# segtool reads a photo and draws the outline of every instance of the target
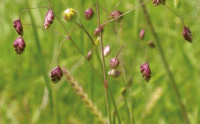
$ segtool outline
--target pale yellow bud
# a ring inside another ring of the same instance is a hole
[[[74,9],[70,8],[68,9],[66,9],[63,14],[64,20],[65,20],[69,22],[76,19],[77,15],[76,11]]]
[[[100,42],[100,37],[96,37],[98,38],[95,40],[95,46],[99,44],[98,43]]]

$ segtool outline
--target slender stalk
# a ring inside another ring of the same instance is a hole
[[[113,102],[113,103],[116,113],[118,121],[119,124],[121,124],[121,122],[119,114],[115,100],[110,88],[108,84],[108,86],[109,92],[112,100]]]
[[[162,5],[168,9],[181,19],[184,27],[185,27],[184,21],[183,18],[176,13],[170,8],[164,5]]]
[[[105,94],[106,98],[107,112],[109,116],[109,123],[112,124],[111,118],[111,114],[110,109],[108,97],[108,83],[106,79],[106,73],[105,64],[105,60],[103,50],[103,44],[102,37],[102,33],[100,30],[100,36],[101,50],[102,59],[103,67],[103,74],[104,80]],[[96,7],[97,13],[98,27],[100,27],[100,20],[99,9],[98,0],[96,0]]]
[[[26,11],[28,11],[32,9],[44,8],[49,9],[51,9],[45,6],[38,6],[40,7],[28,8],[27,8],[21,11],[19,15],[19,19],[20,18],[22,13]]]
[[[36,45],[37,47],[38,55],[40,59],[38,60],[42,67],[43,67],[42,71],[45,81],[48,91],[49,91],[50,105],[53,112],[53,117],[55,124],[56,122],[55,121],[57,121],[57,115],[55,115],[57,110],[55,103],[54,99],[55,100],[54,96],[56,95],[53,95],[53,88],[51,82],[49,80],[49,76],[48,78],[46,71],[47,73],[45,63],[41,46],[39,41],[39,37],[37,32],[36,27],[33,26],[33,32],[35,40]],[[32,13],[29,11],[28,10],[31,20],[32,24],[35,25],[35,21],[34,21]],[[29,5],[27,1],[27,0],[25,2],[25,3],[28,8],[29,6]]]
[[[95,52],[100,65],[102,69],[103,69],[100,57],[98,50],[95,45],[95,43],[93,39],[89,33],[85,28],[83,25],[84,24],[78,23],[75,21],[73,22],[86,33],[90,40],[93,46],[93,49],[95,49]]]
[[[86,33],[90,40],[93,46],[95,46],[94,40],[93,40],[91,36],[88,32],[83,25],[84,24],[79,23],[75,21],[73,22],[79,27]]]
[[[117,54],[116,58],[119,56],[120,61],[121,60],[120,64],[121,62],[121,66],[123,75],[124,83],[126,90],[127,90],[126,84],[127,82],[127,74],[125,69],[125,65],[124,65],[122,56],[120,56],[119,55],[124,46],[126,45],[124,44],[121,48]],[[127,101],[128,99],[127,100],[127,96],[125,93],[124,96],[123,96],[125,104],[127,116],[128,119],[127,124],[131,124],[130,121],[130,113]],[[121,20],[120,24],[121,24],[119,29],[117,30],[119,30],[118,33],[119,31],[118,35],[119,39],[118,37],[120,44],[122,44],[122,40],[121,36],[123,31],[121,30],[123,30],[122,25],[123,22]],[[117,113],[118,115],[118,112]]]
[[[136,9],[134,12],[134,37],[137,42],[138,38],[138,33],[139,35],[138,31],[139,23],[138,25],[139,19],[139,9]],[[139,5],[140,4],[139,0],[135,0],[135,5]],[[136,48],[135,50],[137,50]]]
[[[147,21],[150,27],[152,33],[154,37],[157,44],[158,48],[161,58],[162,61],[168,75],[170,80],[170,84],[172,88],[172,89],[174,92],[176,98],[181,111],[186,123],[189,124],[190,124],[187,114],[187,113],[183,104],[181,100],[180,94],[177,87],[176,83],[172,74],[169,68],[169,66],[167,62],[166,58],[160,43],[159,39],[151,22],[149,15],[145,6],[144,4],[142,7],[142,8]],[[141,4],[143,1],[144,0],[140,0]]]
[[[62,44],[66,39],[65,39],[61,41],[58,51],[57,58],[57,63],[59,66],[59,59],[60,51]]]
[[[46,30],[45,29],[45,28],[31,24],[23,24],[25,25],[32,26],[37,28],[42,29],[46,31],[49,31],[58,35],[60,35],[64,37],[66,37],[66,35],[64,35],[56,31],[50,29]]]
[[[74,45],[78,50],[84,57],[88,62],[89,64],[93,69],[99,78],[99,79],[103,80],[102,79],[99,73],[98,72],[90,62],[83,53],[78,47],[72,39],[70,39]]]
[[[99,73],[98,72],[90,62],[79,48],[74,41],[70,36],[67,30],[64,26],[63,24],[55,14],[54,15],[61,25],[65,31],[68,36],[66,36],[68,39],[69,37],[69,39],[80,53],[81,53],[88,62],[89,64],[92,68],[99,78],[101,81],[102,79]]]
[[[143,2],[139,5],[131,9],[117,17],[108,21],[103,24],[103,26],[113,21],[114,21],[119,18],[129,13],[139,7],[143,5],[149,1],[150,0],[146,0],[148,1]]]

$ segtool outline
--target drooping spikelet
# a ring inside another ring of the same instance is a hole
[[[151,77],[151,71],[149,67],[149,64],[147,63],[145,63],[141,65],[140,68],[142,75],[147,83],[148,81],[149,83],[149,81]]]
[[[110,18],[113,19],[118,18],[115,20],[120,21],[122,19],[122,15],[121,17],[119,16],[123,14],[119,11],[117,10],[116,10],[112,12],[111,11]]]
[[[191,43],[192,43],[192,35],[190,29],[188,27],[184,27],[183,30],[183,35],[184,39]]]
[[[101,33],[99,32],[103,32],[103,28],[105,27],[101,26],[97,28],[96,28],[94,32],[94,35],[97,36]]]
[[[108,75],[115,77],[115,78],[120,76],[121,73],[122,72],[115,69],[111,69],[108,73]]]
[[[104,56],[107,56],[110,52],[110,46],[106,46],[106,48],[105,46],[103,50]]]
[[[58,66],[54,68],[51,72],[51,78],[53,79],[50,79],[54,82],[52,83],[56,83],[61,80],[61,79],[63,75],[63,73],[60,67],[61,66]]]
[[[92,54],[92,50],[90,50],[87,54],[86,59],[89,60],[91,59]]]
[[[159,6],[157,5],[161,4],[165,5],[166,0],[154,0],[152,1],[155,6]]]
[[[54,14],[51,8],[46,14],[44,21],[44,28],[46,29],[50,28],[50,27],[53,22],[54,18]]]
[[[92,19],[94,13],[92,9],[93,8],[90,8],[86,10],[85,13],[85,18],[88,20]]]
[[[13,45],[15,50],[18,55],[19,53],[19,55],[23,53],[26,46],[26,45],[23,38],[21,36],[16,39],[14,41]]]
[[[142,40],[144,39],[145,31],[145,29],[142,29],[139,35]]]
[[[17,33],[21,36],[23,36],[23,27],[20,19],[17,19],[13,21],[13,25]]]
[[[119,60],[115,57],[116,58],[112,58],[110,61],[110,66],[113,70],[113,68],[117,68],[119,64]]]

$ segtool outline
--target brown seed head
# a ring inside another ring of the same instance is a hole
[[[149,47],[154,48],[155,48],[155,43],[152,41],[148,41],[148,43]]]

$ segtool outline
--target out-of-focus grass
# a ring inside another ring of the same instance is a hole
[[[29,123],[33,122],[40,123],[52,123],[52,115],[49,103],[45,107],[45,81],[43,75],[43,68],[39,60],[41,59],[38,54],[32,27],[30,26],[24,26],[24,39],[27,46],[24,53],[20,56],[16,55],[13,46],[13,42],[18,36],[13,28],[12,21],[19,16],[20,11],[27,8],[24,0],[20,1],[10,1],[0,0],[0,13],[1,17],[0,22],[0,38],[1,36],[0,46],[0,123]],[[169,84],[169,80],[166,74],[160,59],[157,49],[148,49],[148,55],[149,62],[152,72],[152,79],[148,84],[143,80],[139,68],[141,64],[145,62],[145,52],[137,45],[133,41],[141,43],[144,47],[148,47],[146,43],[150,40],[154,40],[143,15],[142,9],[138,8],[138,29],[135,29],[135,16],[134,11],[123,17],[121,24],[123,27],[120,41],[118,36],[113,32],[115,23],[106,25],[103,35],[104,45],[111,45],[111,54],[106,59],[106,66],[107,72],[109,67],[109,60],[116,55],[122,44],[126,43],[125,47],[122,51],[121,56],[125,70],[127,79],[132,78],[132,85],[129,94],[130,98],[129,107],[133,106],[133,118],[136,123],[142,122],[142,116],[153,92],[159,87],[163,87],[163,93],[162,95],[145,119],[144,123],[182,123],[184,122],[176,100]],[[200,123],[199,117],[200,92],[199,75],[200,69],[199,60],[200,62],[198,39],[200,39],[199,32],[199,24],[200,3],[196,0],[191,1],[182,1],[182,6],[178,9],[174,9],[173,2],[167,1],[166,5],[171,8],[184,19],[186,25],[191,29],[193,37],[193,43],[191,44],[184,40],[182,33],[183,26],[180,19],[163,6],[154,7],[150,1],[146,5],[165,53],[173,75],[176,81],[184,104],[191,123]],[[82,56],[70,41],[65,41],[62,46],[59,59],[60,65],[66,67],[90,96],[106,118],[106,110],[105,96],[103,84]],[[86,21],[84,17],[84,10],[91,7],[95,10],[95,1],[84,1],[82,5],[80,0],[68,1],[61,1],[51,1],[55,13],[61,20],[80,49],[86,54],[91,48],[91,44],[88,37],[73,23],[65,23],[62,18],[62,12],[68,7],[74,8],[77,12],[81,21],[92,36],[94,30],[97,26],[96,13],[91,21]],[[86,106],[82,103],[64,77],[58,84],[54,85],[54,89],[56,89],[57,95],[58,119],[60,123],[79,123],[92,122],[97,123],[97,120],[92,121],[88,121]],[[47,68],[47,75],[50,75],[50,71],[56,66],[56,60],[59,44],[64,38],[51,32],[38,29],[39,40],[43,51],[43,58]],[[128,118],[124,101],[120,99],[121,95],[120,91],[124,84],[123,74],[118,78],[109,78],[109,83],[117,104],[120,114],[122,123],[126,123]],[[110,13],[114,8],[118,1],[111,0],[109,1],[100,1],[100,7],[101,23],[108,17],[104,9]],[[47,10],[42,8],[40,9],[31,10],[33,14],[35,21],[38,26],[43,26],[43,20]],[[117,8],[121,11],[124,12],[135,6],[135,1],[122,1]],[[136,30],[139,32],[142,27],[146,29],[145,39],[142,41],[134,35]],[[63,29],[56,19],[50,29],[65,34]],[[47,1],[28,1],[31,7],[35,7],[44,5],[48,6]],[[21,15],[22,24],[28,24],[31,22],[27,11]],[[96,58],[95,53],[91,62],[99,72],[102,71]],[[112,113],[115,108],[112,106]]]

